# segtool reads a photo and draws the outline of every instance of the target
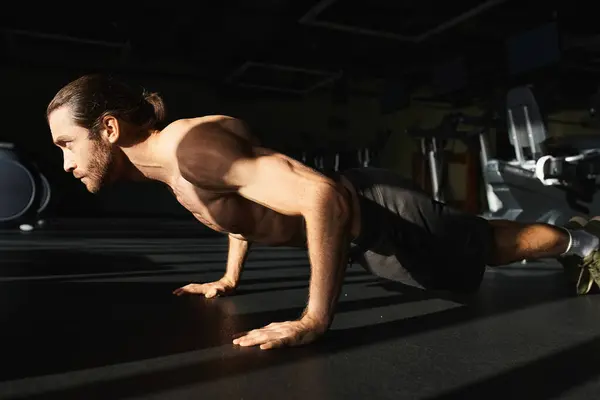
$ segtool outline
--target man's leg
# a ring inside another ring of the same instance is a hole
[[[560,227],[542,223],[524,223],[505,220],[489,220],[493,233],[493,246],[489,256],[488,265],[497,266],[528,259],[557,258],[563,256],[574,255],[584,258],[597,249],[600,241],[597,236],[585,230],[568,227]]]

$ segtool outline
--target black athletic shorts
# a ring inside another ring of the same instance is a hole
[[[479,288],[486,266],[487,255],[491,249],[493,234],[488,221],[481,217],[463,212],[437,201],[420,189],[411,181],[389,170],[367,167],[346,170],[340,173],[354,185],[358,195],[361,215],[361,232],[351,245],[351,258],[377,276],[426,289],[472,292]]]

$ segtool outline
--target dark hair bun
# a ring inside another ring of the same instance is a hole
[[[166,111],[164,102],[162,98],[158,93],[154,92],[147,92],[149,93],[144,93],[144,97],[145,101],[149,103],[152,107],[154,111],[154,115],[157,123],[164,123],[166,116]]]

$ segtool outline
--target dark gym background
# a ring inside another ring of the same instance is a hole
[[[63,85],[85,73],[106,72],[126,78],[164,96],[169,120],[213,114],[225,114],[245,119],[264,144],[297,158],[324,155],[330,168],[333,154],[340,153],[340,168],[357,164],[357,152],[370,149],[374,164],[392,169],[428,187],[418,143],[406,130],[434,128],[452,111],[477,116],[506,114],[506,91],[519,85],[531,85],[550,136],[596,134],[600,75],[600,25],[594,2],[513,0],[217,0],[189,2],[78,2],[71,5],[3,3],[0,21],[0,142],[14,142],[50,180],[53,201],[45,216],[51,222],[32,231],[2,230],[0,238],[0,398],[55,399],[179,398],[218,399],[508,399],[594,399],[600,389],[599,296],[574,296],[557,262],[518,264],[487,271],[480,292],[468,299],[421,292],[378,279],[357,265],[349,265],[333,327],[316,346],[267,353],[231,346],[232,335],[277,321],[296,319],[305,305],[311,266],[303,250],[257,247],[251,252],[237,296],[209,300],[198,296],[173,297],[172,291],[191,282],[211,282],[222,277],[228,250],[225,236],[208,237],[210,232],[192,218],[160,184],[122,183],[91,196],[80,182],[62,170],[61,151],[53,146],[45,117],[46,105]],[[482,189],[470,171],[479,162],[459,140],[451,148],[448,185],[455,205],[476,212],[482,211]],[[512,157],[505,124],[498,123],[490,130],[492,151],[499,157]]]
[[[44,115],[45,106],[62,85],[84,73],[101,71],[121,75],[165,96],[170,120],[219,113],[245,118],[264,144],[296,156],[303,151],[351,152],[369,146],[380,151],[379,164],[410,176],[418,144],[403,132],[410,127],[433,127],[451,110],[478,115],[491,108],[502,114],[506,90],[521,84],[532,84],[552,135],[566,135],[590,129],[590,98],[597,90],[599,40],[593,11],[580,2],[482,1],[439,2],[421,1],[398,2],[378,0],[366,2],[281,0],[250,2],[228,0],[186,5],[176,2],[127,8],[110,1],[101,4],[106,13],[73,8],[43,8],[23,14],[20,9],[5,10],[1,24],[3,35],[0,70],[4,114],[1,140],[14,142],[33,157],[56,187],[54,211],[58,216],[162,216],[188,218],[187,213],[161,188],[151,184],[119,186],[93,197],[76,181],[62,171],[60,152],[52,146]],[[451,166],[451,185],[457,201],[466,198],[464,165]],[[470,10],[472,15],[455,22],[453,18]]]

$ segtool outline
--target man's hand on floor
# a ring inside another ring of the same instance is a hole
[[[186,294],[204,295],[207,298],[212,298],[216,296],[227,295],[233,293],[238,285],[226,277],[224,277],[217,281],[203,284],[192,283],[177,289],[172,293],[178,296]]]
[[[314,341],[326,332],[328,328],[328,323],[324,323],[315,319],[305,316],[298,320],[272,323],[262,328],[246,332],[232,342],[243,347],[259,345],[263,350],[289,346],[298,346],[307,344]]]

